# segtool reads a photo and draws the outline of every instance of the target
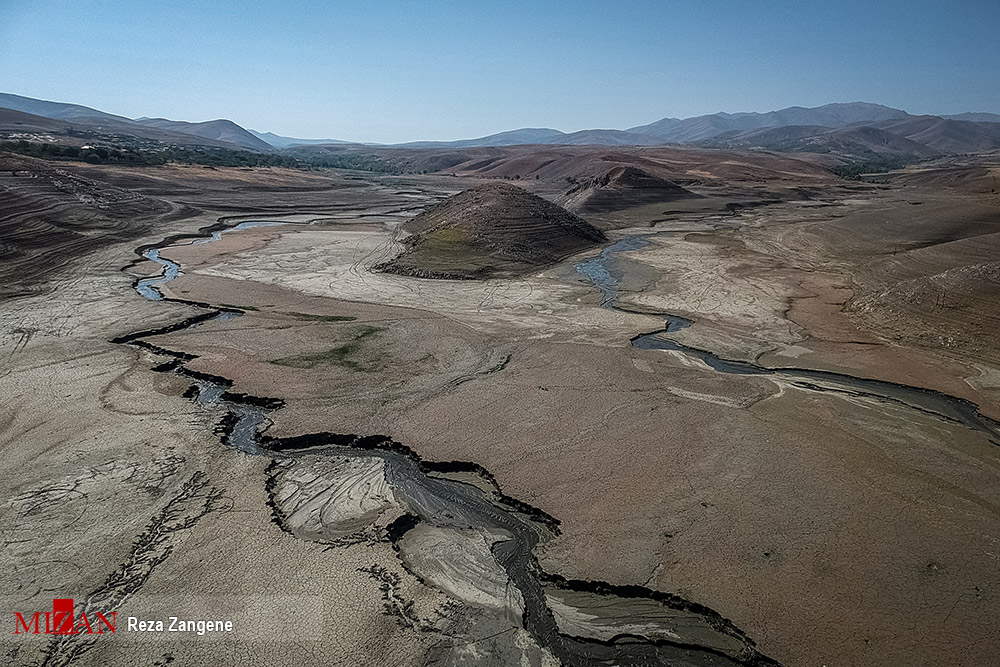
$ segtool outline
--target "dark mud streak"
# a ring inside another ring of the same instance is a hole
[[[223,310],[212,310],[159,328],[143,330],[114,338],[110,342],[118,344],[140,344],[151,348],[151,344],[141,341],[142,338],[166,334],[186,329],[193,325],[207,321],[219,315]],[[161,354],[181,357],[185,353],[175,353],[165,349]],[[186,355],[186,358],[193,358],[193,355]]]
[[[419,516],[409,513],[404,513],[391,522],[385,527],[387,539],[395,546],[404,537],[406,533],[417,526],[422,521]]]
[[[222,442],[248,454],[283,455],[322,453],[324,448],[339,447],[394,455],[416,467],[425,488],[459,488],[455,497],[473,498],[471,488],[482,494],[479,509],[493,507],[480,517],[513,537],[493,545],[493,554],[525,598],[524,626],[542,646],[548,648],[567,665],[735,665],[768,666],[779,664],[759,653],[751,639],[716,612],[695,603],[639,586],[615,587],[605,583],[563,579],[543,573],[533,553],[542,530],[552,537],[559,534],[560,521],[542,510],[503,493],[494,476],[479,464],[459,461],[445,462],[424,461],[415,451],[387,436],[319,433],[281,438],[266,435],[267,419],[262,411],[282,408],[284,400],[224,391],[217,400],[231,407],[215,429]],[[706,647],[623,637],[611,642],[572,637],[562,634],[545,602],[542,581],[572,589],[622,597],[643,597],[701,616],[709,625],[743,642],[737,657]],[[174,332],[215,318],[224,312],[242,314],[242,310],[177,299],[161,299],[209,310],[167,326],[117,337],[111,342],[144,348],[156,354],[172,357],[172,361],[157,366],[155,370],[180,373],[222,387],[232,387],[232,380],[187,369],[184,364],[198,356],[168,349],[145,342],[142,338]],[[474,472],[496,489],[492,497],[463,482],[426,476],[426,472]],[[284,532],[283,516],[273,499],[278,459],[272,458],[265,484],[273,520]],[[397,540],[416,523],[400,518],[390,525]],[[194,384],[184,394],[197,401],[203,389]],[[206,235],[229,228],[221,223],[202,228]],[[166,243],[138,248],[139,258],[130,267],[143,260],[142,253]],[[250,415],[253,429],[236,433]],[[168,242],[197,237],[181,235],[167,238]],[[448,493],[436,500],[447,503]],[[135,280],[132,287],[137,287],[142,279]],[[238,403],[250,408],[237,408]]]
[[[271,520],[276,525],[284,532],[293,537],[297,537],[286,525],[286,516],[278,506],[274,499],[274,495],[277,484],[277,476],[281,472],[279,460],[275,458],[271,460],[265,470],[266,480],[265,484],[266,504],[271,510]],[[216,429],[216,433],[220,433],[220,428],[224,431],[225,427],[220,423],[220,427]]]
[[[493,374],[500,372],[506,368],[512,359],[513,354],[507,354],[502,360],[493,366],[467,375],[456,378],[448,382],[448,386],[455,387],[478,378],[486,377]]]
[[[223,387],[227,387],[232,386],[233,382],[227,378],[216,375],[193,370],[186,368],[182,363],[174,371],[178,373],[194,379],[219,385]]]
[[[240,416],[231,411],[224,415],[213,429],[213,434],[220,436],[220,439],[225,445],[230,446],[229,438]],[[197,385],[191,385],[185,393],[185,398],[189,392],[192,399],[197,398],[201,390]]]
[[[395,617],[401,626],[420,631],[435,631],[433,627],[424,624],[413,611],[413,601],[405,599],[399,592],[401,578],[397,573],[376,565],[358,568],[357,571],[368,575],[373,580],[378,582],[384,604],[384,610],[387,615]]]
[[[219,398],[226,402],[235,403],[270,410],[279,409],[285,405],[285,402],[281,399],[261,397],[250,395],[245,393],[224,391]]]

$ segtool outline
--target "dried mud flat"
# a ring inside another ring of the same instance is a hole
[[[46,294],[4,301],[2,393],[13,410],[5,421],[6,559],[15,573],[2,593],[16,608],[44,609],[55,593],[115,602],[121,615],[198,602],[201,595],[247,599],[295,598],[300,609],[321,601],[321,635],[280,642],[260,628],[239,640],[248,658],[262,663],[555,664],[573,641],[592,648],[586,659],[618,661],[643,645],[686,647],[664,664],[987,664],[997,653],[1000,451],[989,435],[931,411],[861,392],[827,391],[786,378],[722,373],[683,351],[636,349],[629,340],[664,327],[663,312],[695,322],[663,337],[737,361],[822,370],[925,388],[975,402],[986,416],[999,417],[997,348],[988,334],[999,304],[982,282],[995,255],[998,204],[981,194],[932,186],[830,185],[806,199],[784,194],[768,206],[738,208],[697,200],[698,209],[659,212],[652,228],[648,205],[616,213],[618,252],[589,252],[520,279],[454,282],[375,273],[370,268],[399,252],[392,230],[418,211],[463,187],[453,178],[374,179],[312,174],[314,194],[293,191],[295,174],[221,174],[200,192],[175,173],[127,174],[130,188],[197,213],[100,248],[51,279]],[[14,664],[223,660],[231,644],[181,641],[93,644],[3,642],[3,652]],[[212,306],[142,300],[129,284],[161,267],[132,260],[134,247],[156,247],[183,272],[159,289],[168,297]],[[207,227],[219,218],[301,223],[248,229],[205,244],[161,244],[161,239]],[[247,454],[219,442],[241,438],[227,404],[262,414],[263,451]],[[523,530],[537,564],[510,570],[500,548]],[[598,256],[619,309],[606,308],[593,276],[576,268]],[[417,487],[446,491],[417,493],[397,475],[416,458],[425,463]],[[525,609],[541,603],[554,627],[525,626]],[[951,299],[929,308],[924,285],[944,282]],[[915,286],[894,308],[891,270]],[[173,328],[175,322],[221,310],[240,314]],[[362,440],[317,443],[316,433],[357,434]],[[143,348],[109,342],[143,330]],[[235,211],[236,192],[254,195]]]

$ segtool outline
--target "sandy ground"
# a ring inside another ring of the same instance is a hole
[[[998,580],[1000,451],[980,434],[901,407],[810,392],[758,378],[721,375],[672,353],[634,350],[626,344],[629,336],[661,326],[658,319],[597,308],[594,295],[568,265],[517,281],[490,284],[424,280],[368,273],[364,266],[388,251],[386,229],[257,229],[203,254],[196,246],[166,253],[190,269],[168,289],[179,296],[251,306],[260,310],[212,329],[162,336],[159,343],[201,355],[191,367],[232,377],[240,391],[293,399],[273,416],[277,435],[323,430],[390,434],[432,460],[478,461],[495,475],[504,491],[560,518],[564,534],[542,550],[542,566],[564,576],[650,586],[712,606],[749,633],[766,653],[788,664],[983,664],[999,649],[991,630]],[[842,274],[816,272],[746,247],[730,229],[751,237],[768,217],[759,210],[741,220],[725,220],[718,233],[667,234],[630,256],[639,277],[656,277],[630,286],[629,304],[688,315],[698,322],[678,338],[735,358],[763,357],[770,364],[828,368],[951,391],[988,405],[993,395],[965,382],[974,365],[919,348],[890,345],[842,312],[851,282]],[[383,329],[357,350],[354,368],[320,363],[291,371],[280,362],[295,352],[306,358],[351,340],[361,324]],[[827,214],[811,206],[791,205],[772,214],[785,225]],[[358,317],[351,323],[304,324],[286,313],[300,308],[309,313]],[[820,293],[824,305],[809,304]]]
[[[264,491],[267,462],[221,448],[211,429],[220,415],[201,409],[180,396],[187,384],[182,378],[148,371],[155,359],[106,342],[108,338],[159,322],[168,323],[189,309],[134,301],[127,275],[106,275],[56,287],[47,298],[4,305],[3,376],[4,418],[4,560],[10,567],[2,595],[13,609],[46,610],[54,596],[72,595],[77,599],[107,589],[127,600],[118,610],[120,616],[163,617],[157,611],[177,614],[213,598],[235,598],[240,609],[236,622],[257,623],[271,600],[300,597],[290,611],[313,609],[318,595],[322,631],[295,642],[274,644],[275,628],[247,629],[244,655],[258,664],[278,664],[296,656],[302,663],[349,658],[359,661],[417,660],[424,650],[418,638],[381,613],[380,583],[357,569],[374,565],[400,570],[391,546],[346,548],[320,558],[324,546],[291,539],[271,521]],[[156,658],[195,661],[216,659],[219,643],[135,642],[99,643],[88,657],[98,662],[152,663]],[[7,661],[24,665],[50,652],[50,664],[62,664],[63,652],[44,641],[13,642],[6,636],[2,649]],[[433,606],[445,600],[419,585],[414,593]],[[12,329],[32,330],[30,340],[12,333]],[[54,301],[63,307],[61,318],[51,316]],[[372,628],[378,628],[379,641],[373,642]],[[156,538],[145,545],[140,536]]]
[[[130,617],[164,619],[171,615],[233,619],[240,660],[265,665],[334,663],[367,664],[422,664],[430,647],[441,641],[440,625],[456,618],[455,600],[421,583],[403,568],[391,545],[383,539],[342,545],[331,552],[328,542],[294,538],[275,523],[268,503],[269,459],[244,455],[221,445],[213,430],[222,414],[181,397],[191,382],[179,376],[150,371],[165,359],[109,342],[118,335],[169,324],[199,311],[186,306],[144,301],[131,290],[132,274],[122,272],[137,245],[177,233],[190,233],[219,219],[219,212],[195,214],[168,226],[147,223],[134,228],[135,240],[118,242],[69,264],[74,270],[44,284],[41,294],[0,303],[0,394],[3,398],[0,438],[4,447],[2,515],[4,580],[0,592],[5,609],[29,613],[51,610],[53,597],[96,598],[104,611],[117,610],[120,627]],[[128,635],[120,641],[72,642],[5,636],[0,643],[3,664],[205,664],[233,658],[233,642],[214,638]],[[177,190],[176,173],[163,182]],[[520,641],[530,651],[530,637]]]
[[[416,206],[448,191],[432,179],[414,180],[423,200],[388,178],[366,190],[318,181],[310,192],[278,193],[290,183],[278,174],[261,190],[241,190],[263,214],[322,218],[322,225],[251,229],[211,244],[172,247],[162,253],[184,265],[184,275],[165,290],[174,296],[247,309],[240,318],[149,339],[157,345],[198,355],[187,367],[232,378],[235,391],[285,399],[285,407],[270,413],[274,436],[324,431],[390,435],[430,460],[476,462],[492,472],[503,491],[560,519],[562,534],[539,551],[542,568],[566,577],[645,586],[710,606],[746,632],[766,654],[788,665],[988,665],[1000,651],[994,620],[1000,604],[1000,448],[960,425],[889,403],[809,391],[760,377],[721,375],[674,352],[634,350],[628,338],[663,326],[659,318],[599,308],[599,296],[569,262],[525,279],[482,283],[437,281],[371,273],[365,268],[395,251],[391,231]],[[481,589],[455,587],[456,575],[428,586],[407,570],[386,540],[342,541],[344,533],[375,515],[391,518],[392,500],[374,470],[309,467],[275,471],[267,460],[225,449],[211,431],[222,415],[182,397],[189,381],[149,370],[164,359],[107,342],[117,335],[167,324],[197,311],[177,304],[146,302],[129,289],[131,248],[159,237],[148,233],[91,255],[82,276],[54,280],[48,293],[1,303],[4,468],[5,595],[13,609],[45,610],[56,593],[81,599],[94,591],[121,601],[121,616],[229,603],[249,625],[240,650],[255,664],[420,664],[466,617],[454,610],[461,601],[516,610],[518,601],[500,594],[504,581],[483,556],[461,565],[482,579]],[[997,415],[997,350],[976,356],[971,345],[992,345],[968,336],[943,349],[914,332],[926,324],[921,306],[896,314],[890,329],[864,306],[885,293],[886,261],[920,277],[891,247],[913,210],[926,211],[928,225],[948,208],[970,216],[968,230],[936,244],[953,253],[931,266],[933,276],[962,264],[953,243],[990,234],[989,208],[951,193],[935,209],[929,193],[877,237],[891,239],[876,248],[859,231],[915,195],[864,191],[833,206],[793,202],[726,215],[707,210],[616,235],[665,231],[624,260],[626,303],[697,320],[677,338],[734,358],[838,370],[934,388],[970,398]],[[225,642],[95,644],[82,662],[210,662],[228,654]],[[319,627],[281,643],[252,623],[262,605],[279,603],[323,617]],[[437,577],[429,554],[462,541],[473,554],[492,538],[471,532],[456,536],[414,532],[414,568]],[[589,603],[552,593],[563,623],[598,637],[612,621],[585,609]],[[10,663],[63,662],[68,645],[7,640],[0,647]],[[191,205],[219,205],[234,193],[213,180],[199,191],[195,172],[188,191],[170,196]],[[183,174],[132,176],[131,187],[162,196]],[[506,659],[541,661],[528,638],[518,635],[504,648]],[[219,215],[246,214],[217,208],[161,231],[193,230]],[[293,521],[291,535],[274,522],[267,484]],[[952,323],[993,313],[972,303],[949,311]],[[314,490],[331,479],[346,503],[332,506]],[[450,656],[476,654],[472,644]]]

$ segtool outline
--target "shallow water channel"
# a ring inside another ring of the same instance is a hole
[[[119,339],[175,358],[158,370],[183,373],[195,379],[188,395],[199,405],[220,407],[228,413],[219,426],[223,442],[249,456],[266,456],[283,463],[320,458],[382,461],[386,481],[409,519],[389,532],[406,563],[406,531],[419,524],[446,531],[474,529],[499,538],[491,545],[492,556],[521,596],[523,612],[518,620],[493,609],[490,623],[466,633],[470,642],[513,623],[530,633],[536,644],[566,665],[757,665],[776,664],[756,650],[752,641],[728,621],[710,609],[678,597],[638,587],[617,587],[599,582],[569,581],[543,573],[534,554],[535,546],[558,535],[558,520],[500,493],[488,473],[474,464],[422,462],[411,450],[385,436],[320,433],[282,439],[266,435],[269,410],[280,409],[280,400],[228,394],[228,379],[212,378],[184,370],[183,363],[192,356],[155,347],[142,341],[143,337],[239,316],[233,309],[210,311],[204,315],[160,330],[143,332]],[[617,307],[617,268],[610,266],[617,253],[641,248],[645,240],[634,237],[606,248],[598,257],[578,265],[580,273],[589,277],[605,296],[604,306]],[[778,373],[749,365],[738,365],[680,345],[660,335],[691,323],[672,317],[663,331],[635,338],[636,347],[674,349],[697,356],[722,372]],[[165,299],[159,288],[181,274],[181,267],[154,248],[145,251],[142,256],[164,267],[161,275],[135,281],[135,292],[152,301]],[[273,220],[246,222],[188,243],[205,243],[220,239],[223,233],[267,225],[292,224]],[[477,473],[483,483],[472,485],[447,474],[456,471]],[[435,654],[435,661],[468,664],[468,654],[461,658]],[[496,664],[499,655],[484,655],[483,663]],[[462,577],[464,572],[450,565],[450,577]],[[483,618],[482,609],[469,618]]]
[[[631,341],[633,346],[640,349],[670,350],[698,360],[718,372],[743,375],[763,375],[792,384],[804,389],[836,392],[896,403],[984,433],[996,444],[1000,444],[1000,423],[981,414],[976,404],[964,399],[933,390],[827,371],[786,367],[770,368],[747,362],[725,359],[713,353],[683,344],[666,335],[686,328],[694,324],[691,320],[666,313],[649,314],[663,318],[665,322],[664,329],[636,336]],[[618,261],[619,255],[644,248],[656,233],[628,237],[604,249],[599,256],[577,265],[577,271],[591,280],[603,295],[602,307],[629,311],[619,306],[620,282],[626,268],[624,262]]]

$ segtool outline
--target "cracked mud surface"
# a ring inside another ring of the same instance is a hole
[[[650,632],[646,640],[626,623],[612,624],[610,638],[590,633],[575,635],[559,625],[540,584],[534,546],[557,533],[556,522],[538,510],[494,490],[490,495],[475,485],[427,475],[411,450],[382,436],[359,436],[318,433],[283,439],[258,434],[267,417],[253,409],[283,407],[284,401],[210,389],[204,375],[191,398],[202,404],[217,402],[230,410],[221,424],[222,441],[242,452],[259,456],[271,451],[305,452],[314,459],[305,465],[274,459],[266,487],[276,523],[293,536],[337,545],[352,537],[360,542],[381,537],[375,523],[385,512],[403,507],[416,519],[400,530],[401,516],[384,528],[411,574],[473,607],[492,608],[524,644],[523,628],[538,643],[538,660],[553,659],[566,664],[771,664],[742,632],[713,611],[674,597],[655,598],[655,592],[638,588],[602,591],[599,583],[562,581],[563,587],[601,591],[596,597],[610,601],[620,597],[625,608],[629,597],[646,598],[649,606],[670,608],[662,613],[673,629],[668,632]],[[197,356],[150,345],[141,339],[198,326],[207,320],[195,317],[167,327],[117,338],[115,342],[138,345],[185,363]],[[160,290],[180,274],[179,265],[164,262],[163,279],[138,279],[135,290],[152,301],[163,301]],[[385,609],[426,632],[438,627],[419,625],[410,605],[387,604]],[[387,594],[399,580],[383,570],[369,569]],[[470,464],[433,464],[431,468],[478,471],[493,485],[492,476]],[[495,646],[492,654],[480,655],[475,662],[492,662],[498,653]],[[160,366],[166,372],[182,371],[183,366],[167,364]],[[232,383],[222,377],[215,382],[220,389]],[[468,639],[484,633],[477,628]],[[504,367],[506,360],[489,372]]]
[[[288,662],[554,664],[556,654],[511,622],[520,603],[496,566],[496,531],[425,519],[391,486],[392,467],[377,451],[322,453],[301,449],[246,455],[219,443],[222,395],[252,416],[222,425],[239,440],[260,429],[284,443],[314,432],[390,434],[429,466],[421,476],[474,489],[486,505],[557,518],[559,532],[536,549],[544,603],[560,631],[598,643],[681,634],[725,652],[734,636],[676,620],[670,611],[688,599],[715,610],[783,664],[986,664],[997,649],[990,626],[997,599],[997,449],[984,434],[901,403],[856,393],[824,392],[775,376],[721,374],[681,350],[631,349],[631,337],[662,328],[664,319],[640,313],[676,313],[696,323],[662,336],[735,362],[815,369],[931,389],[978,403],[987,417],[997,415],[992,353],[972,354],[970,344],[989,349],[989,339],[955,338],[943,353],[930,352],[939,324],[923,322],[931,336],[910,338],[907,310],[894,314],[895,344],[876,334],[868,293],[897,298],[877,284],[878,261],[860,271],[824,237],[828,218],[846,239],[863,223],[867,204],[848,201],[829,207],[788,203],[725,215],[685,214],[658,224],[649,245],[618,255],[621,312],[600,307],[601,295],[569,264],[517,281],[454,285],[366,273],[365,266],[394,251],[387,228],[406,218],[406,207],[380,194],[352,210],[313,198],[317,209],[294,220],[326,219],[319,225],[251,229],[202,246],[177,246],[166,253],[185,268],[168,295],[245,313],[148,337],[146,349],[109,344],[109,339],[168,327],[201,312],[178,302],[144,303],[116,272],[137,242],[94,256],[89,271],[54,284],[52,295],[4,302],[2,391],[15,410],[2,419],[10,472],[4,558],[18,567],[2,592],[17,607],[44,609],[57,592],[82,600],[135,563],[156,562],[120,614],[198,607],[198,595],[237,600],[239,618],[253,618],[253,601],[285,599],[302,610],[322,598],[323,642],[307,635],[283,644],[260,627],[238,643],[245,660],[276,665]],[[79,664],[213,661],[219,644],[170,641],[98,644],[78,655]],[[183,524],[217,495],[211,510],[169,538],[170,555],[134,557],[135,549],[195,476],[204,484],[176,518]],[[3,643],[3,655],[17,665],[61,660],[71,646]],[[142,243],[214,224],[217,214],[176,223]],[[946,310],[960,323],[966,311],[988,316],[989,309],[954,300]],[[892,193],[859,194],[892,211]],[[434,568],[433,553],[450,550],[449,568]],[[954,270],[941,279],[952,296],[958,289]],[[154,274],[158,267],[135,263],[134,276]],[[282,403],[246,404],[249,397],[281,398]],[[926,291],[915,279],[911,310]],[[436,469],[431,464],[451,461],[476,463]],[[171,363],[167,350],[195,357]]]

